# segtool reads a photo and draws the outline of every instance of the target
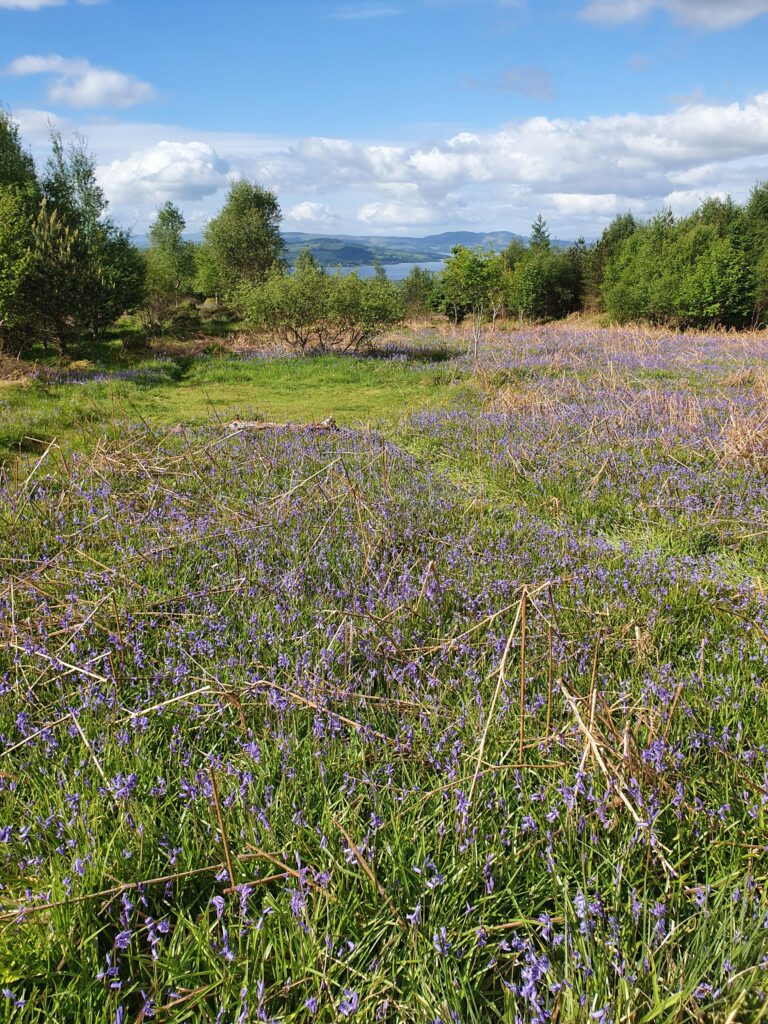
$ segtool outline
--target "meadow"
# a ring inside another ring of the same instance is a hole
[[[467,342],[422,330],[385,340],[377,357],[290,358],[278,353],[163,354],[50,369],[0,388],[0,1022],[398,1022],[402,1024],[752,1022],[768,1019],[768,598],[768,336],[603,329],[568,322],[556,327],[498,331],[485,337],[476,362],[466,354]],[[230,424],[234,419],[287,422],[261,431]],[[332,415],[338,430],[305,429]]]

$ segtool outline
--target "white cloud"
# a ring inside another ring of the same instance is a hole
[[[347,5],[332,12],[330,16],[335,19],[344,21],[365,20],[396,16],[401,13],[400,9],[389,5],[369,3]]]
[[[512,123],[490,133],[462,133],[446,139],[412,146],[362,144],[340,139],[303,139],[249,162],[248,174],[265,177],[281,193],[331,197],[345,206],[344,218],[381,226],[476,220],[487,224],[488,210],[510,208],[526,219],[547,208],[559,224],[582,226],[589,219],[597,231],[616,211],[631,207],[642,214],[682,199],[681,191],[733,191],[741,196],[759,177],[768,177],[768,92],[741,104],[690,103],[671,112],[657,115],[625,114],[579,120],[538,117]]]
[[[464,79],[463,84],[467,89],[488,89],[503,92],[511,92],[533,99],[552,100],[556,96],[551,74],[545,69],[537,66],[525,65],[510,68],[501,76],[489,81],[485,81],[470,77]]]
[[[48,100],[75,108],[88,108],[105,107],[128,108],[151,100],[154,96],[154,91],[150,85],[123,73],[111,69],[94,67],[86,60],[65,58],[59,55],[37,56],[29,55],[15,59],[6,69],[7,73],[20,76],[52,73],[54,77],[48,89]]]
[[[391,202],[374,202],[363,205],[358,211],[356,219],[362,224],[384,228],[401,228],[436,223],[435,211],[424,203],[406,203],[395,201]]]
[[[683,213],[707,194],[730,192],[742,200],[757,180],[768,179],[768,92],[740,104],[688,103],[661,115],[620,114],[582,119],[535,117],[506,124],[491,132],[465,132],[406,145],[387,140],[358,141],[338,138],[284,138],[246,133],[193,131],[184,127],[95,119],[90,124],[61,119],[57,125],[66,135],[79,127],[98,158],[100,175],[117,217],[141,230],[165,198],[183,202],[189,223],[199,223],[218,210],[231,175],[244,175],[276,190],[290,223],[354,233],[365,226],[399,234],[423,225],[439,230],[458,226],[525,231],[540,209],[558,237],[594,236],[619,211],[630,209],[643,217],[668,204]],[[22,133],[38,156],[44,155],[47,115],[41,111],[16,111]]]
[[[65,0],[0,0],[0,9],[4,9],[26,11],[35,11],[43,8],[61,6],[67,1]]]
[[[336,218],[330,206],[322,203],[305,201],[298,204],[289,209],[286,215],[286,220],[295,224],[319,226],[326,226],[332,223]]]
[[[45,8],[64,6],[68,0],[0,0],[0,9],[24,11],[36,11]],[[106,0],[76,0],[80,5],[93,6],[103,3]]]
[[[198,200],[217,192],[227,184],[229,166],[210,145],[200,142],[185,143],[162,141],[157,145],[98,168],[98,175],[110,199],[118,203],[146,203],[154,206],[167,200]]]
[[[610,24],[626,23],[643,17],[656,9],[664,10],[680,22],[691,26],[714,30],[726,29],[740,26],[757,17],[768,12],[768,0],[591,0],[582,11],[582,16],[589,20]]]

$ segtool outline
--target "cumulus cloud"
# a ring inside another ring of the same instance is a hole
[[[289,209],[286,215],[286,220],[295,224],[308,225],[329,225],[336,219],[332,209],[328,204],[306,201],[297,204]]]
[[[582,16],[589,20],[610,24],[626,23],[643,17],[656,9],[664,10],[684,24],[711,30],[721,30],[740,26],[757,17],[768,12],[768,0],[591,0],[582,11]]]
[[[113,69],[93,67],[88,60],[66,58],[59,55],[38,56],[28,55],[17,58],[6,67],[6,73],[21,76],[43,74],[54,75],[47,94],[50,101],[76,108],[91,108],[104,107],[127,108],[152,100],[155,92],[149,84]]]
[[[731,190],[742,194],[757,178],[768,176],[768,92],[741,104],[720,105],[694,102],[660,115],[625,114],[577,120],[536,117],[516,122],[489,133],[464,132],[449,138],[411,146],[358,144],[350,140],[314,138],[301,140],[250,164],[256,177],[265,169],[277,190],[338,197],[344,201],[361,194],[354,216],[358,222],[380,226],[436,223],[475,218],[486,220],[488,210],[514,210],[522,217],[550,208],[563,224],[581,225],[590,222],[597,228],[616,211],[630,207],[643,214],[670,202],[688,202],[711,191]]]
[[[99,173],[117,217],[139,226],[150,220],[157,204],[168,198],[184,203],[190,224],[217,212],[231,175],[244,175],[278,191],[288,223],[355,233],[364,225],[393,233],[425,227],[438,230],[459,226],[525,231],[540,209],[560,237],[595,236],[617,211],[629,209],[643,217],[669,204],[682,213],[708,194],[727,192],[743,199],[757,180],[768,179],[768,92],[742,103],[716,104],[694,99],[660,115],[620,114],[582,119],[535,117],[512,122],[492,131],[464,132],[408,144],[319,137],[288,139],[247,133],[194,131],[185,128],[96,118],[90,125],[62,119],[58,125],[66,135],[79,127],[100,162]],[[47,114],[39,111],[18,111],[23,136],[31,142],[36,156],[44,157]]]
[[[435,222],[435,211],[425,203],[407,203],[395,201],[389,202],[373,202],[365,204],[358,210],[356,220],[363,224],[384,228],[412,227],[418,225],[427,225]]]
[[[227,185],[229,166],[208,143],[196,142],[182,143],[162,140],[157,145],[98,168],[98,175],[110,199],[117,203],[146,203],[154,206],[167,200],[199,200],[216,192]]]

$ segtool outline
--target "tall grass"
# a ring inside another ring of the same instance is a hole
[[[733,358],[729,340],[700,339],[700,359],[683,368],[650,338],[644,359],[672,377],[660,381],[597,359],[635,341],[600,335],[590,359],[538,368],[518,337],[488,343],[477,375],[459,359],[444,369],[407,370],[420,381],[439,371],[458,406],[419,412],[378,432],[356,427],[322,434],[297,427],[251,432],[214,422],[174,430],[160,416],[129,430],[118,403],[113,435],[73,448],[58,442],[5,472],[0,539],[0,1019],[11,1021],[375,1021],[420,1022],[757,1021],[768,1017],[767,764],[766,476],[759,431],[761,351]],[[343,372],[364,396],[380,370],[360,361],[348,370],[317,362],[317,379]]]

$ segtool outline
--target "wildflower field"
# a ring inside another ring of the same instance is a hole
[[[432,360],[427,336],[393,348],[390,359],[317,361],[324,374],[346,374],[345,391],[377,378],[376,423],[351,411],[337,431],[230,427],[217,415],[174,427],[154,396],[168,364],[143,369],[151,380],[110,380],[77,376],[0,391],[0,429],[33,449],[5,462],[0,495],[0,1022],[385,1022],[403,1024],[753,1022],[768,1016],[768,337],[681,335],[567,327],[496,334],[484,341],[477,364],[454,345]],[[262,394],[233,405],[249,374],[304,375],[310,408],[312,360],[230,358],[195,370],[227,381],[227,416],[271,400]],[[91,422],[87,439],[39,437],[25,419],[49,426],[74,395]]]

